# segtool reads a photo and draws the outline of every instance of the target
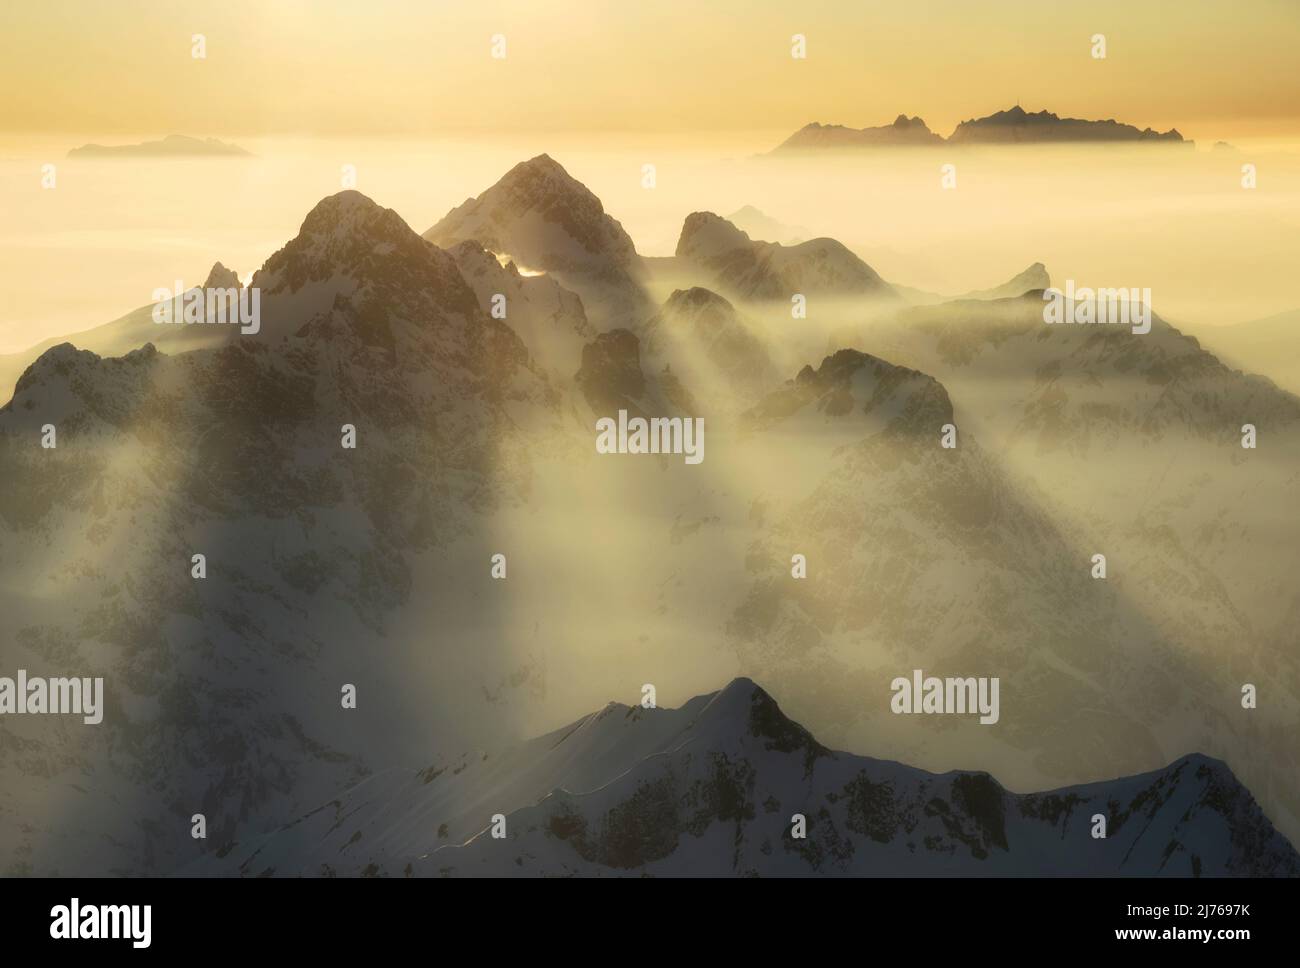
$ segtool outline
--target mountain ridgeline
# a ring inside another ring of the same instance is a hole
[[[793,134],[777,148],[776,152],[813,151],[831,148],[928,147],[945,145],[998,144],[1071,144],[1124,143],[1192,145],[1175,129],[1161,132],[1116,121],[1063,118],[1049,111],[1027,112],[1018,105],[983,117],[961,121],[946,139],[930,130],[923,119],[900,114],[891,125],[858,129],[834,124],[811,123]]]
[[[1038,793],[1012,794],[985,772],[928,773],[897,763],[832,751],[784,714],[772,696],[748,679],[737,679],[718,692],[696,697],[675,710],[611,704],[553,733],[498,752],[462,756],[373,778],[256,842],[225,844],[207,870],[248,875],[485,876],[915,874],[1053,874],[1207,876],[1300,876],[1300,856],[1270,823],[1224,763],[1191,755],[1146,774]]]

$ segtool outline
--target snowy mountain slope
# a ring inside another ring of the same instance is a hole
[[[215,347],[168,357],[149,345],[120,359],[103,359],[65,344],[47,351],[19,380],[12,402],[0,412],[0,540],[6,548],[0,577],[4,669],[105,677],[108,708],[102,726],[68,728],[56,716],[0,719],[0,862],[7,871],[167,871],[205,849],[187,833],[190,814],[203,811],[213,836],[242,824],[274,826],[287,812],[358,777],[433,727],[457,736],[457,720],[476,715],[479,685],[514,672],[511,656],[488,650],[460,659],[450,637],[409,655],[399,648],[404,629],[431,624],[429,582],[443,567],[427,559],[450,557],[452,571],[485,573],[492,547],[484,516],[524,499],[540,434],[563,427],[558,398],[509,326],[486,316],[452,260],[363,196],[348,193],[322,201],[306,219],[302,233],[263,267],[265,329]],[[339,704],[341,684],[356,684],[363,701],[351,717]],[[57,448],[39,446],[45,424],[57,427]],[[440,626],[453,635],[461,618],[443,609]],[[206,555],[206,577],[191,576],[195,552]],[[343,448],[344,424],[356,429],[356,449]],[[509,713],[498,713],[498,729],[509,729]]]
[[[580,297],[562,287],[553,279],[544,275],[523,275],[512,261],[504,265],[493,255],[474,241],[465,241],[448,249],[464,278],[474,290],[484,312],[491,315],[494,297],[505,296],[505,321],[526,346],[531,357],[554,384],[562,385],[571,379],[580,362],[582,348],[596,333],[588,322]]]
[[[1198,337],[1220,358],[1230,363],[1270,377],[1285,389],[1294,394],[1300,394],[1300,310],[1292,310],[1269,317],[1223,326],[1206,326],[1197,330]]]
[[[957,449],[940,447],[947,397],[917,381],[915,388],[870,409],[855,408],[833,421],[807,403],[789,428],[778,422],[757,434],[753,446],[780,452],[784,460],[822,469],[822,480],[803,495],[768,505],[766,526],[747,551],[748,590],[729,622],[730,642],[747,669],[788,684],[792,703],[815,702],[820,726],[838,743],[872,737],[899,755],[926,763],[976,762],[1025,782],[1075,772],[1090,775],[1137,769],[1167,753],[1161,734],[1213,686],[1173,657],[1177,645],[1150,627],[1119,587],[1089,577],[1089,550],[1044,511],[1035,491],[1019,485],[969,431],[958,430]],[[940,717],[908,722],[860,700],[863,695],[916,667],[942,675],[1000,676],[1003,690],[1002,718],[994,728]],[[1156,687],[1171,705],[1144,706],[1143,692]],[[807,560],[807,578],[791,576],[794,553]],[[802,428],[818,418],[827,426],[819,437]],[[865,380],[872,371],[864,366],[853,379]]]
[[[1291,774],[1300,752],[1285,736],[1300,709],[1293,627],[1300,603],[1293,575],[1300,533],[1286,497],[1300,480],[1296,400],[1260,378],[1233,371],[1156,317],[1147,336],[1107,326],[1046,326],[1040,298],[1032,296],[998,303],[964,302],[902,312],[896,325],[866,328],[853,343],[939,378],[954,402],[958,449],[940,451],[937,438],[869,438],[843,453],[803,495],[767,508],[778,523],[756,540],[751,556],[756,581],[733,626],[736,647],[760,676],[785,683],[796,710],[815,709],[820,730],[837,743],[890,740],[889,754],[934,767],[962,755],[1022,786],[1111,769],[1136,772],[1192,747],[1231,761],[1282,829],[1291,830],[1300,808]],[[863,682],[889,673],[885,656],[903,642],[927,663],[950,662],[960,670],[1000,670],[1027,700],[991,734],[888,735],[889,726],[862,716],[855,700]],[[1243,709],[1242,689],[1274,669],[1266,705]],[[1254,451],[1241,448],[1241,426],[1255,422],[1269,443]],[[790,554],[808,555],[810,579],[790,580]],[[1105,580],[1092,577],[1098,552],[1108,559]],[[998,752],[1004,740],[1023,752]]]
[[[255,845],[228,844],[216,869],[252,874],[326,873],[401,876],[516,876],[682,874],[1099,873],[1141,875],[1293,875],[1300,873],[1300,858],[1223,763],[1199,755],[1182,757],[1161,771],[1036,794],[1011,794],[986,773],[931,774],[901,764],[831,751],[784,714],[768,694],[748,679],[737,679],[718,693],[697,697],[679,709],[646,709],[613,704],[571,726],[496,755],[484,754],[363,785]],[[1107,818],[1106,838],[1092,837],[1095,813]],[[806,818],[806,837],[792,837],[794,814]],[[492,816],[504,815],[505,837],[492,837]]]
[[[701,697],[676,710],[648,710],[615,703],[562,728],[523,743],[493,752],[478,751],[440,759],[417,771],[393,769],[342,793],[336,800],[255,841],[226,844],[196,868],[205,871],[253,873],[360,873],[373,863],[397,872],[422,853],[471,838],[492,813],[534,802],[556,788],[596,789],[622,773],[633,763],[657,753],[685,730],[708,697]]]

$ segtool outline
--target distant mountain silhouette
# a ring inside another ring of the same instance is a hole
[[[1142,129],[1110,119],[1098,121],[1063,118],[1046,110],[1030,114],[1018,105],[986,117],[961,122],[948,139],[949,144],[982,143],[1091,142],[1157,142],[1186,143],[1176,128],[1161,134],[1150,128]]]
[[[855,129],[839,125],[824,125],[815,122],[805,126],[775,149],[781,151],[843,147],[871,147],[893,145],[928,146],[942,144],[944,140],[941,136],[931,131],[920,117],[909,118],[901,113],[892,124],[878,127]]]
[[[68,158],[174,157],[252,157],[251,153],[241,147],[212,138],[200,139],[182,135],[171,134],[160,140],[127,145],[107,146],[90,143],[68,151]]]
[[[836,148],[876,147],[990,143],[996,144],[1103,142],[1131,142],[1189,144],[1175,128],[1163,133],[1150,128],[1141,129],[1112,119],[1088,120],[1061,117],[1046,110],[1030,113],[1017,106],[987,116],[961,122],[947,139],[931,131],[921,118],[899,115],[891,125],[861,129],[814,123],[805,126],[776,148],[774,152]]]

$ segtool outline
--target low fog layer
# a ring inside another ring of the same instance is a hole
[[[422,173],[432,195],[405,208],[412,184],[363,166],[362,192],[320,192],[256,258],[246,235],[225,264],[258,269],[263,321],[256,336],[221,327],[205,347],[137,315],[111,331],[122,358],[57,345],[39,356],[0,415],[4,561],[0,582],[6,668],[106,677],[104,726],[72,729],[32,715],[0,723],[6,870],[182,870],[196,861],[186,817],[207,813],[212,849],[264,835],[385,767],[415,767],[547,732],[615,700],[636,703],[649,683],[668,707],[748,675],[827,745],[930,770],[986,770],[1023,792],[1159,769],[1193,751],[1225,760],[1283,833],[1298,835],[1295,547],[1300,398],[1226,365],[1168,323],[1173,309],[1233,298],[1277,302],[1285,253],[1261,246],[1238,206],[1223,205],[1238,177],[1193,154],[1174,167],[1120,154],[1100,172],[1074,153],[1014,161],[983,152],[957,157],[958,189],[943,193],[934,154],[835,161],[822,173],[765,159],[694,168],[665,160],[649,190],[628,155],[617,170],[551,155],[513,167],[497,189],[455,167]],[[1049,277],[1153,290],[1148,334],[1113,325],[1045,325],[1041,291],[1007,294],[1003,283]],[[999,721],[891,713],[891,681],[913,672],[1001,679]],[[598,453],[596,422],[618,415],[705,420],[705,457]],[[746,203],[840,241],[752,239],[721,218]],[[1197,233],[1212,224],[1256,239],[1249,255],[1221,240],[1216,280],[1206,279]],[[1224,187],[1136,216],[1126,199],[1222,178]],[[681,201],[680,215],[648,217],[651,191]],[[340,684],[357,686],[357,709],[340,708]],[[1258,686],[1258,709],[1242,709],[1242,684]],[[207,578],[191,578],[193,552],[207,555]],[[39,446],[45,424],[58,426],[58,448]],[[1258,447],[1242,448],[1243,424],[1258,428]],[[356,428],[356,449],[339,446],[344,424]],[[792,556],[806,558],[807,578],[792,577]]]

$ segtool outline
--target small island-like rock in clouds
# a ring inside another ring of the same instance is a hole
[[[172,134],[160,140],[127,145],[107,146],[95,144],[87,144],[68,151],[68,158],[175,157],[252,157],[251,153],[241,147],[212,138],[202,139]]]

